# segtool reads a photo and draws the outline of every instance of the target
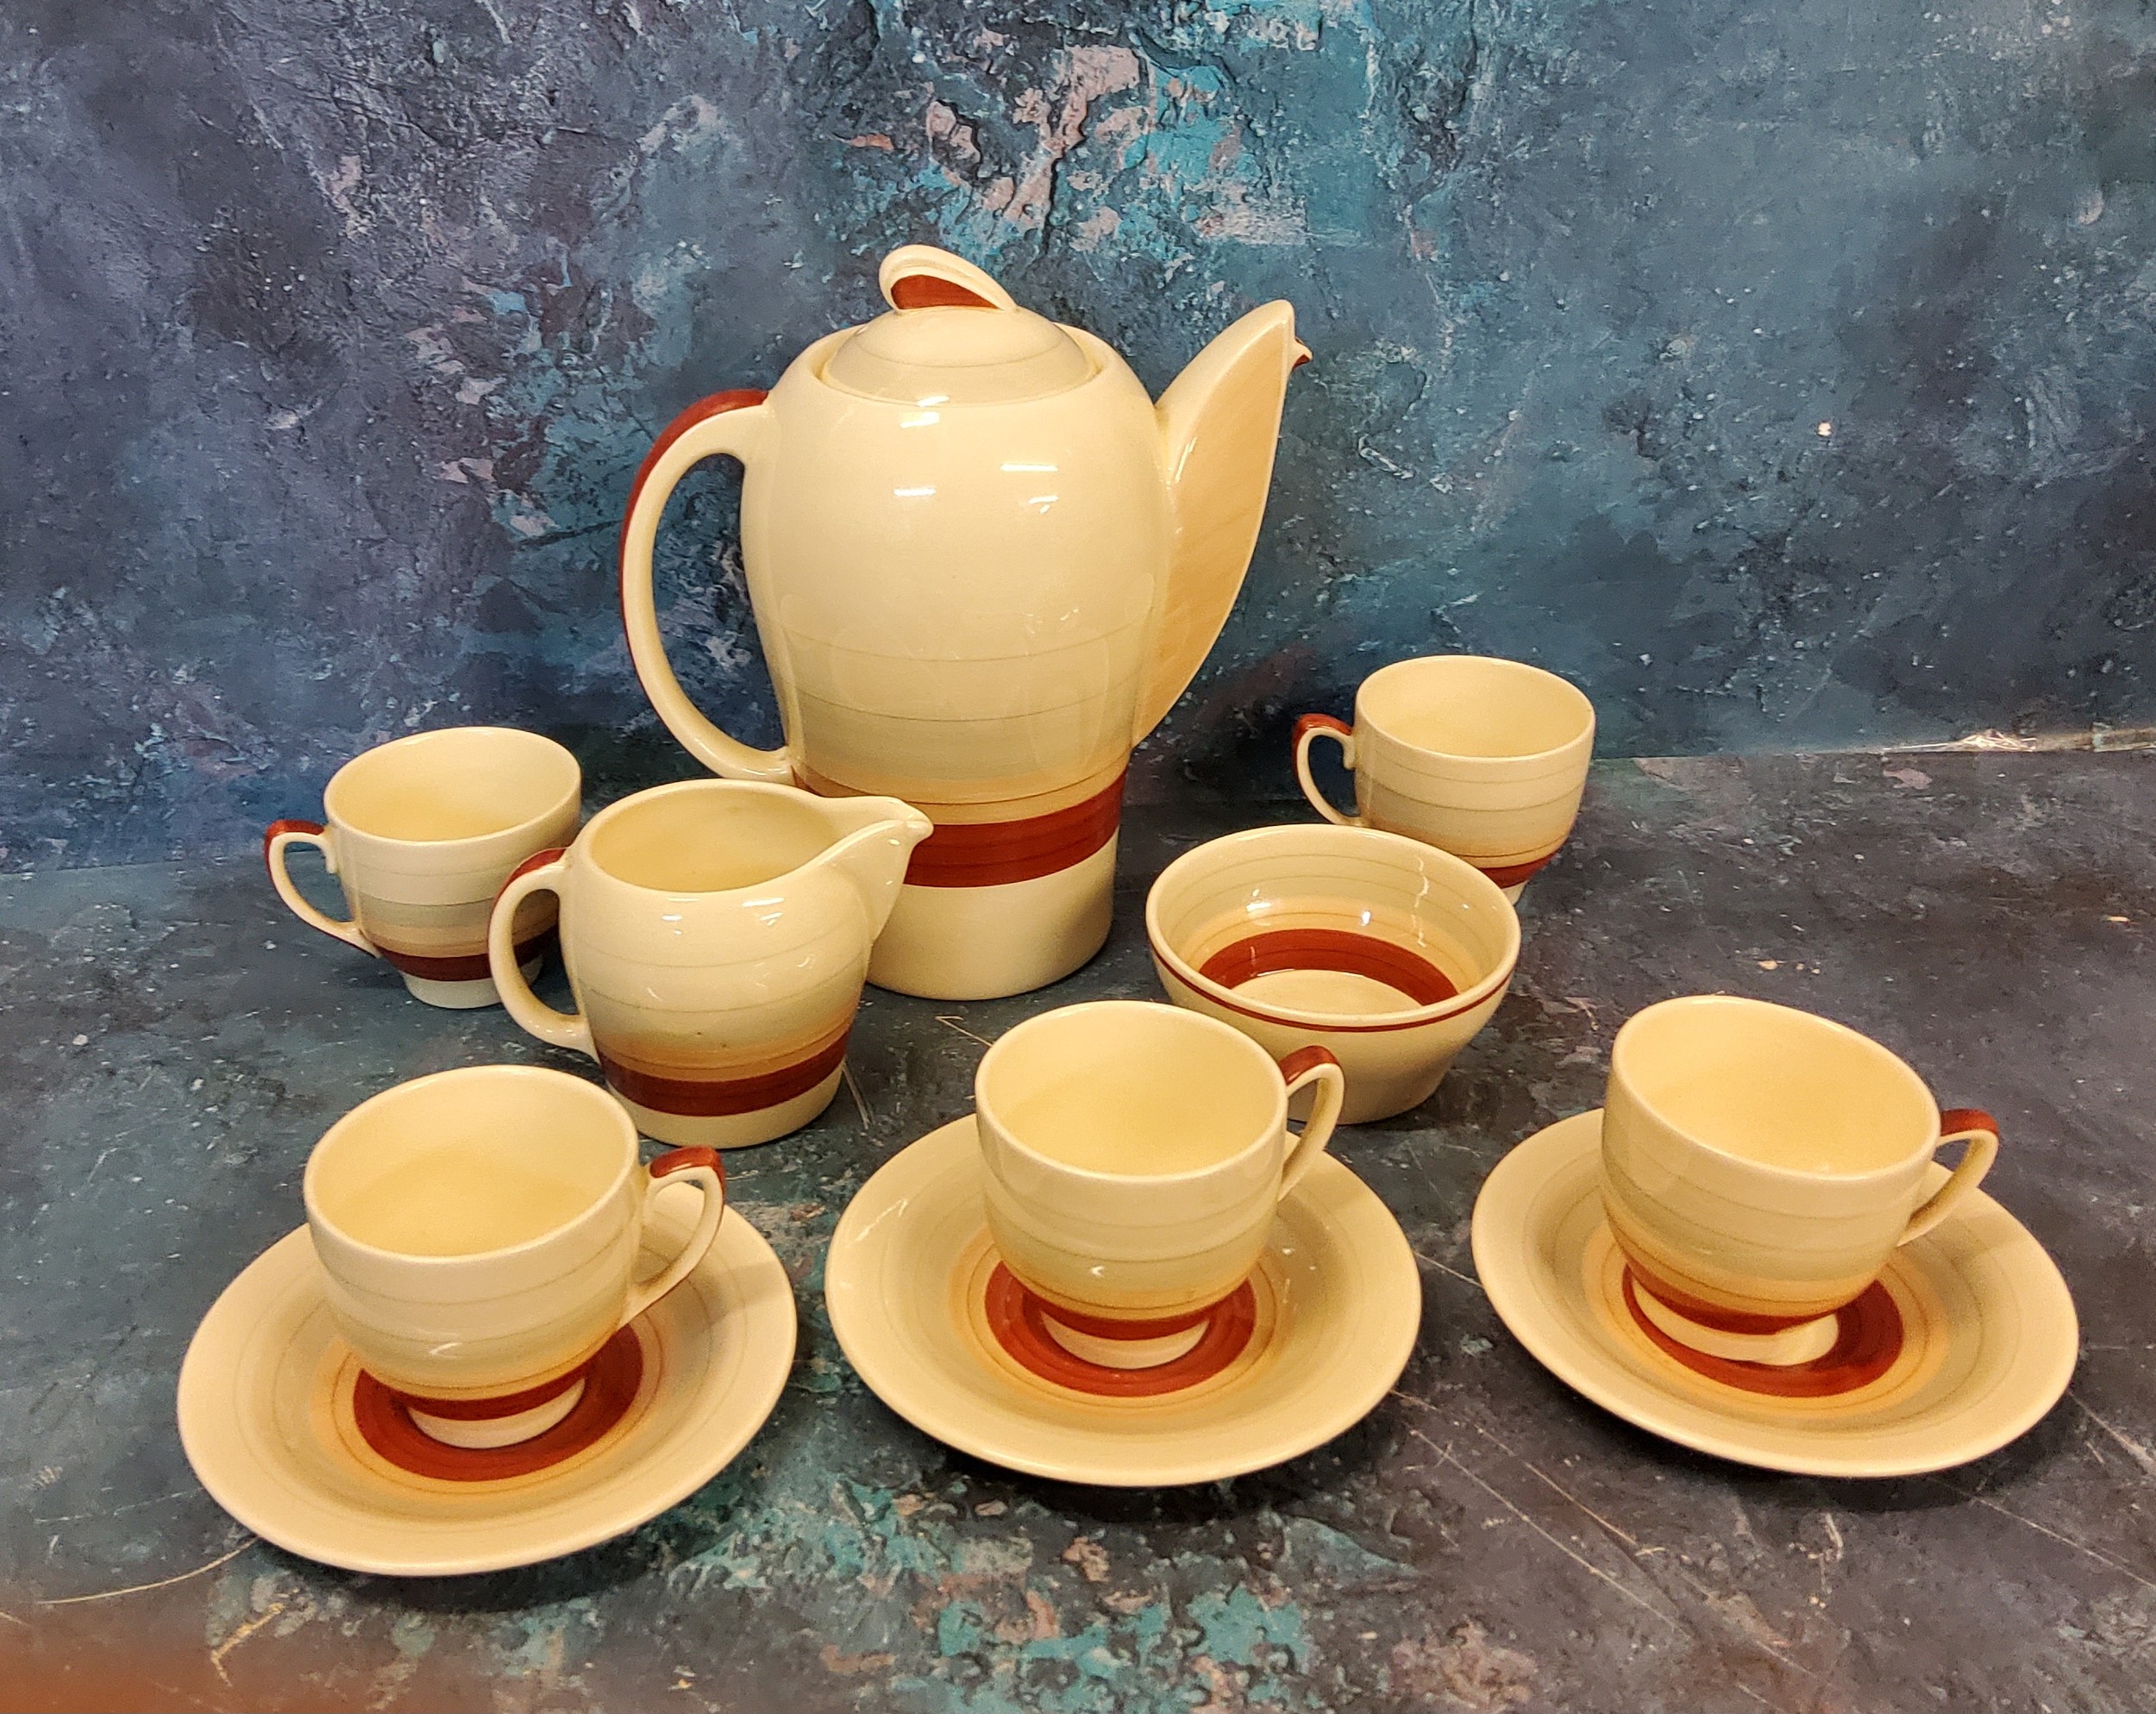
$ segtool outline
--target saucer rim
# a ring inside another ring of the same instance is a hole
[[[1881,1479],[1930,1474],[1965,1465],[2008,1446],[2040,1422],[2066,1392],[2079,1359],[2079,1320],[2070,1290],[2049,1252],[2010,1211],[1979,1189],[1940,1224],[1946,1228],[1984,1211],[2005,1221],[2020,1237],[2018,1261],[2005,1267],[2023,1302],[2051,1297],[2070,1334],[2049,1355],[2029,1356],[2022,1403],[1948,1448],[1898,1457],[1837,1453],[1830,1428],[1820,1429],[1821,1453],[1813,1456],[1765,1449],[1745,1439],[1745,1424],[1732,1417],[1720,1431],[1698,1426],[1701,1406],[1658,1389],[1644,1402],[1622,1384],[1600,1329],[1559,1313],[1543,1313],[1536,1246],[1523,1242],[1516,1223],[1498,1232],[1499,1220],[1528,1206],[1532,1191],[1515,1191],[1514,1180],[1546,1178],[1599,1145],[1601,1107],[1545,1125],[1516,1145],[1490,1170],[1478,1192],[1470,1230],[1476,1273],[1494,1312],[1526,1351],[1551,1375],[1595,1405],[1642,1430],[1688,1448],[1756,1468],[1814,1477]]]
[[[971,1429],[962,1412],[940,1413],[936,1404],[946,1397],[967,1394],[937,1392],[929,1380],[958,1379],[943,1368],[911,1389],[901,1383],[887,1392],[892,1369],[873,1353],[864,1365],[854,1298],[872,1306],[875,1295],[850,1282],[852,1251],[846,1241],[903,1201],[887,1186],[871,1208],[871,1192],[880,1179],[928,1168],[932,1180],[967,1170],[962,1157],[946,1166],[914,1155],[917,1150],[954,1151],[956,1135],[969,1132],[976,1119],[970,1112],[925,1133],[887,1159],[852,1198],[834,1229],[824,1266],[824,1299],[831,1329],[848,1362],[869,1392],[900,1419],[944,1446],[1010,1471],[1079,1486],[1122,1490],[1200,1486],[1275,1467],[1325,1445],[1368,1417],[1393,1390],[1414,1354],[1426,1309],[1420,1268],[1406,1234],[1389,1208],[1344,1161],[1323,1153],[1284,1202],[1303,1201],[1305,1188],[1322,1175],[1383,1219],[1375,1234],[1381,1248],[1388,1235],[1402,1288],[1413,1289],[1414,1311],[1401,1317],[1397,1355],[1373,1365],[1382,1384],[1341,1395],[1351,1401],[1268,1445],[1262,1453],[1137,1463],[1144,1450],[1099,1430],[1097,1462],[1044,1455]],[[1386,1265],[1374,1258],[1365,1279],[1378,1275]],[[922,1201],[915,1192],[903,1202]]]
[[[577,1553],[629,1534],[688,1498],[731,1464],[761,1432],[782,1397],[798,1352],[799,1313],[792,1279],[769,1242],[743,1214],[730,1205],[710,1250],[682,1285],[705,1273],[741,1269],[781,1290],[788,1311],[780,1342],[775,1309],[768,1312],[770,1326],[750,1348],[766,1354],[746,1361],[741,1383],[710,1400],[693,1436],[687,1422],[649,1457],[653,1469],[671,1468],[675,1474],[624,1501],[617,1513],[550,1534],[544,1543],[475,1553],[381,1555],[350,1550],[320,1536],[317,1522],[297,1527],[253,1502],[264,1489],[321,1492],[296,1475],[294,1465],[266,1465],[249,1455],[239,1424],[244,1420],[203,1366],[213,1361],[205,1334],[216,1340],[221,1356],[235,1350],[254,1323],[234,1321],[251,1276],[293,1270],[291,1279],[275,1286],[277,1305],[295,1292],[320,1296],[319,1277],[296,1254],[306,1245],[308,1228],[303,1223],[268,1246],[229,1282],[198,1323],[181,1364],[175,1391],[176,1424],[189,1467],[211,1500],[263,1541],[318,1564],[363,1574],[398,1577],[461,1576],[523,1568]],[[264,1482],[236,1497],[225,1476],[241,1464]],[[228,1431],[222,1448],[204,1446],[204,1420],[215,1417]],[[731,1419],[741,1432],[709,1435]],[[517,1529],[517,1520],[499,1519],[489,1526]]]

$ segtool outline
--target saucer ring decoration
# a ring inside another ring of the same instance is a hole
[[[1166,1361],[1132,1370],[1086,1360],[1057,1338],[1002,1261],[984,1219],[983,1156],[974,1117],[946,1125],[902,1151],[869,1179],[840,1219],[826,1262],[825,1296],[833,1329],[850,1365],[886,1405],[926,1434],[993,1464],[1055,1479],[1116,1487],[1150,1487],[1221,1480],[1294,1459],[1349,1429],[1382,1402],[1411,1355],[1421,1318],[1420,1275],[1405,1235],[1381,1200],[1342,1163],[1322,1153],[1281,1200],[1240,1301],[1212,1321],[1203,1342]]]
[[[1523,662],[1473,655],[1437,655],[1400,661],[1374,672],[1357,688],[1353,725],[1326,714],[1305,714],[1294,726],[1294,760],[1300,784],[1311,805],[1333,823],[1385,829],[1424,841],[1473,863],[1516,901],[1528,879],[1546,866],[1568,837],[1581,802],[1593,748],[1596,716],[1589,699],[1567,679]],[[1330,804],[1311,774],[1310,748],[1321,737],[1337,742],[1355,783],[1357,813],[1347,816]]]
[[[1429,1098],[1457,1054],[1496,1011],[1508,987],[1520,945],[1518,916],[1498,885],[1463,860],[1404,835],[1361,827],[1299,824],[1258,828],[1206,842],[1175,860],[1153,885],[1145,904],[1147,935],[1159,980],[1175,1004],[1233,1026],[1276,1058],[1320,1048],[1338,1061],[1346,1079],[1343,1123],[1359,1123],[1407,1111]]]
[[[647,1135],[683,1147],[736,1148],[765,1142],[809,1124],[834,1098],[874,943],[899,899],[910,855],[932,832],[928,818],[893,798],[819,798],[790,786],[701,779],[638,791],[599,812],[568,848],[538,854],[511,876],[495,907],[489,948],[505,1004],[516,1023],[539,1039],[596,1060],[609,1085]],[[578,1010],[565,1015],[539,1000],[517,966],[513,926],[536,901],[558,897],[563,956]]]
[[[498,1003],[489,961],[488,926],[492,901],[512,871],[536,851],[565,844],[577,832],[582,775],[573,754],[542,735],[508,727],[456,727],[415,734],[370,749],[338,768],[323,791],[324,821],[279,819],[264,834],[264,861],[280,898],[304,923],[395,966],[415,998],[446,1009],[472,1009]],[[350,916],[342,921],[322,913],[297,889],[287,869],[288,852],[293,845],[313,845],[342,889]],[[551,898],[537,898],[516,915],[509,936],[513,965],[535,976],[555,916]]]
[[[636,1312],[573,1371],[574,1386],[523,1417],[467,1414],[455,1398],[433,1400],[430,1411],[379,1378],[345,1332],[354,1317],[307,1227],[287,1235],[243,1271],[211,1308],[191,1342],[179,1376],[177,1414],[184,1449],[204,1488],[240,1523],[279,1547],[329,1565],[385,1575],[449,1575],[530,1565],[632,1530],[706,1483],[751,1441],[780,1397],[794,1353],[795,1317],[791,1282],[767,1242],[735,1211],[720,1213],[707,1248],[699,1242],[718,1201],[673,1174],[649,1193],[621,1276]],[[474,1306],[451,1302],[452,1286],[404,1311],[470,1325]],[[565,1326],[575,1313],[542,1289],[539,1320]],[[529,1344],[536,1335],[527,1325],[509,1342]],[[598,1296],[616,1300],[611,1273]],[[611,1097],[564,1077],[611,1106]]]

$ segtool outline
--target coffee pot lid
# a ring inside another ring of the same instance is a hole
[[[880,285],[891,310],[851,331],[824,361],[824,378],[830,385],[863,397],[925,406],[1019,403],[1067,391],[1090,378],[1095,366],[1086,353],[1057,323],[1018,305],[993,278],[963,259],[932,247],[912,244],[891,253],[880,268]]]

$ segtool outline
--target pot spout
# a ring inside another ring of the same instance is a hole
[[[1172,530],[1167,585],[1156,603],[1150,667],[1138,702],[1133,745],[1149,735],[1187,686],[1218,636],[1243,583],[1261,522],[1272,470],[1286,383],[1290,373],[1311,354],[1294,335],[1293,306],[1281,299],[1251,310],[1214,339],[1172,383],[1157,403]]]

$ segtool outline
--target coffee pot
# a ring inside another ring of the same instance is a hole
[[[1117,833],[1128,757],[1182,692],[1217,637],[1244,577],[1263,511],[1288,375],[1307,357],[1284,300],[1252,310],[1201,351],[1155,404],[1122,358],[1099,338],[1021,308],[990,275],[956,255],[917,244],[891,253],[879,272],[888,312],[810,345],[770,390],[718,392],[680,412],[653,446],[632,485],[619,554],[621,603],[634,665],[669,730],[705,766],[728,779],[788,783],[828,797],[886,794],[921,809],[936,829],[916,849],[868,973],[879,985],[928,998],[973,999],[1022,992],[1062,978],[1092,957],[1108,934]],[[655,611],[651,553],[667,497],[692,466],[717,454],[743,462],[742,562],[787,741],[767,752],[732,739],[691,704],[667,662]]]

